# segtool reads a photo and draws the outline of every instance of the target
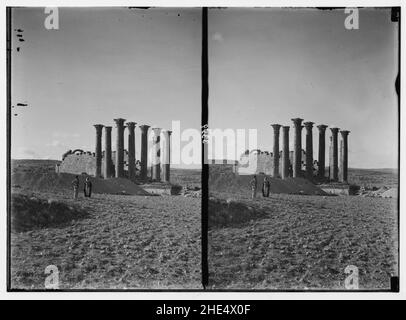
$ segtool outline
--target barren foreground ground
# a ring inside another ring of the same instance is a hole
[[[253,201],[244,196],[237,201],[257,211],[265,212],[265,214],[254,215],[254,219],[225,226],[211,226],[209,233],[210,288],[215,289],[338,289],[345,290],[344,281],[348,275],[343,271],[349,265],[355,265],[359,271],[359,289],[390,289],[390,275],[397,275],[397,199],[367,198],[355,196],[339,196],[335,197],[294,195],[271,195],[269,199],[260,197]],[[236,197],[235,194],[213,193],[216,197],[224,199]]]
[[[78,200],[73,200],[71,188],[55,184],[54,169],[55,161],[33,160],[19,160],[13,162],[12,191],[13,196],[11,216],[12,220],[10,239],[10,277],[12,289],[45,289],[45,268],[50,265],[55,265],[59,271],[59,289],[68,289],[201,289],[201,242],[200,217],[201,199],[181,196],[158,196],[101,194],[93,193],[91,198],[84,198],[81,186]],[[178,183],[197,184],[200,178],[200,172],[179,169],[172,172],[174,180]],[[56,190],[49,192],[50,186],[55,186]],[[18,216],[13,210],[18,207]],[[70,187],[72,177],[67,181]],[[36,209],[42,204],[41,211]]]
[[[59,279],[60,289],[74,289],[97,288],[103,289],[126,288],[200,288],[201,279],[200,262],[200,199],[186,198],[179,196],[130,196],[94,194],[92,198],[81,198],[77,201],[70,199],[70,195],[41,194],[41,196],[64,201],[69,204],[82,207],[89,213],[89,217],[74,221],[69,225],[57,228],[48,228],[11,234],[11,270],[12,288],[44,289],[45,269],[47,265],[56,265],[59,270]]]

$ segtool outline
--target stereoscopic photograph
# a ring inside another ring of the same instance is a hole
[[[398,204],[399,71],[399,8],[208,8],[209,98],[209,126],[213,131],[209,146],[209,233],[208,238],[209,290],[301,290],[356,290],[396,290],[399,273]]]
[[[201,82],[201,9],[115,7],[110,8],[34,7],[7,7],[8,28],[9,98],[10,176],[9,245],[9,290],[113,290],[118,289],[151,290],[201,290],[201,155],[200,144]]]
[[[284,8],[42,7],[7,7],[8,148],[8,291],[66,290],[87,291],[295,291],[399,291],[399,214],[400,8],[344,8],[288,7]]]

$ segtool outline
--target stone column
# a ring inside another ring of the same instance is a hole
[[[301,135],[302,127],[301,122],[302,124],[303,119],[299,118],[290,119],[293,121],[295,131],[294,134],[294,147],[293,168],[293,177],[300,177],[301,175],[301,170],[302,152],[302,148]]]
[[[340,181],[347,183],[348,181],[348,134],[351,132],[347,130],[342,130],[340,131],[342,138],[341,142],[342,148],[341,146],[340,167]]]
[[[153,138],[153,144],[152,149],[153,147],[152,154],[152,180],[155,181],[160,181],[160,136],[161,128],[153,128],[154,135]]]
[[[289,131],[290,127],[288,126],[283,126],[283,137],[282,142],[283,146],[281,147],[283,148],[282,155],[282,178],[285,179],[289,177],[289,167],[290,163],[289,154]]]
[[[325,134],[326,128],[329,126],[325,125],[318,125],[317,127],[319,130],[319,141],[318,160],[318,177],[320,178],[324,178],[325,176]]]
[[[306,178],[309,179],[313,179],[313,142],[312,129],[314,122],[309,121],[304,123],[304,125],[306,129]]]
[[[111,135],[112,127],[110,126],[106,126],[105,129],[105,150],[104,169],[104,179],[112,177],[112,158],[111,139]]]
[[[164,139],[163,140],[164,145],[163,152],[162,177],[164,182],[170,182],[170,138],[172,131],[168,130],[163,130],[165,131],[162,131]]]
[[[339,128],[335,127],[334,128],[330,128],[332,135],[331,145],[332,151],[331,178],[334,181],[338,181],[338,134]]]
[[[139,126],[139,127],[141,131],[141,177],[142,181],[147,179],[148,165],[148,129],[151,127],[147,125],[143,125]]]
[[[96,171],[95,176],[97,177],[101,177],[102,169],[102,131],[103,125],[99,124],[94,125],[94,126],[96,129],[96,142],[95,147],[96,167]]]
[[[279,141],[280,129],[281,125],[277,124],[272,124],[271,126],[273,127],[274,133],[273,155],[273,177],[275,178],[279,177]]]
[[[126,123],[128,130],[128,178],[131,180],[135,180],[135,129],[136,123],[134,122],[128,122]]]
[[[116,123],[117,132],[116,143],[116,155],[115,172],[115,176],[118,177],[124,177],[124,128],[125,130],[124,123],[125,119],[119,118],[114,120]]]

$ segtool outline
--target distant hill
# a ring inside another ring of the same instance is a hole
[[[391,187],[398,187],[398,170],[389,168],[375,169],[369,169],[349,168],[348,173],[348,181],[353,184],[360,185],[360,186],[364,185],[368,187],[384,187],[382,186]]]

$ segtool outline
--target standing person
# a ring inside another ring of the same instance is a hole
[[[251,193],[252,191],[251,196],[253,200],[256,196],[257,188],[257,179],[255,175],[254,175],[251,181],[250,180],[251,191]]]
[[[267,177],[265,175],[263,183],[262,190],[263,197],[269,197],[270,189],[270,183]]]
[[[289,164],[288,175],[289,177],[293,177],[293,167],[291,163]]]
[[[91,197],[92,187],[92,182],[91,182],[89,177],[87,177],[84,184],[84,196],[87,197]]]
[[[79,178],[77,175],[73,181],[72,180],[73,194],[73,198],[76,199],[78,198],[79,184]]]

